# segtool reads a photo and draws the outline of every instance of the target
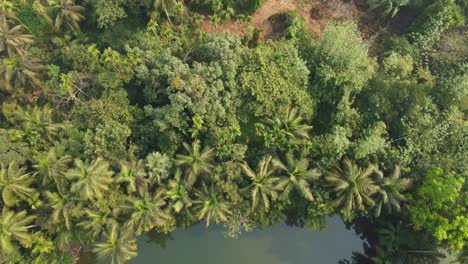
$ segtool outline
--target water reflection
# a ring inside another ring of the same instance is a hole
[[[137,257],[129,263],[136,264],[158,263],[179,264],[217,264],[221,263],[226,264],[297,264],[308,263],[333,264],[344,258],[350,258],[353,251],[362,252],[362,241],[351,230],[347,230],[345,226],[338,217],[328,218],[329,227],[322,231],[314,231],[306,229],[286,226],[285,224],[278,225],[261,230],[257,230],[243,235],[238,239],[224,238],[221,227],[211,227],[207,230],[202,224],[186,229],[181,229],[168,236],[163,236],[152,233],[142,236],[138,242],[139,249]]]

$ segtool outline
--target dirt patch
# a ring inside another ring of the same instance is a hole
[[[249,26],[263,29],[263,38],[274,38],[279,35],[278,31],[281,27],[273,23],[271,18],[277,14],[293,10],[297,11],[304,19],[309,29],[314,35],[318,37],[326,26],[332,20],[338,20],[357,19],[361,17],[364,13],[365,8],[359,0],[267,0],[263,6],[252,16],[252,22],[248,24],[244,23],[238,24],[234,19],[218,25],[212,25],[208,17],[204,21],[201,26],[202,30],[212,33],[233,32],[239,35],[243,35]]]

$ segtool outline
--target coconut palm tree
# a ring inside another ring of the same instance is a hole
[[[265,124],[271,128],[278,129],[285,134],[287,138],[291,141],[297,141],[306,140],[310,138],[309,133],[312,128],[312,126],[307,125],[303,123],[303,119],[298,113],[297,108],[292,108],[286,112],[286,114],[282,117],[277,117],[273,119],[269,118],[266,119]]]
[[[281,186],[279,184],[280,178],[275,176],[274,175],[275,169],[272,165],[272,156],[265,156],[260,162],[257,167],[257,171],[252,170],[247,163],[242,165],[242,169],[244,173],[249,179],[252,183],[243,190],[249,191],[252,202],[252,210],[262,207],[264,211],[268,211],[270,207],[270,201],[278,199],[278,193],[281,189]]]
[[[118,183],[122,183],[126,184],[126,189],[128,194],[134,193],[138,190],[139,191],[143,191],[147,188],[148,180],[144,177],[146,176],[144,167],[143,160],[127,162],[122,162],[120,172],[117,176],[116,181]]]
[[[95,237],[99,236],[105,227],[116,221],[113,217],[109,208],[105,208],[103,209],[101,208],[97,211],[93,211],[89,209],[85,209],[85,218],[80,221],[76,226],[83,228],[87,235],[91,237]]]
[[[46,136],[51,140],[60,131],[68,125],[61,123],[55,123],[53,120],[53,113],[51,108],[47,106],[47,105],[41,108],[37,106],[31,107],[28,105],[25,109],[18,104],[13,112],[13,122],[27,132],[32,131],[38,131],[41,135]]]
[[[2,193],[2,197],[5,205],[10,206],[14,206],[20,200],[26,200],[34,195],[33,194],[37,192],[30,185],[35,181],[30,175],[30,173],[25,173],[24,169],[18,167],[13,161],[7,166],[1,164],[0,175],[0,189]]]
[[[164,13],[171,24],[170,15],[171,11],[175,9],[177,6],[177,0],[146,0],[147,5],[150,7],[150,15],[151,19],[155,19],[159,17],[162,13]]]
[[[162,207],[167,204],[164,200],[164,194],[162,191],[153,196],[148,192],[144,192],[139,195],[139,197],[134,197],[132,196],[128,198],[128,204],[126,207],[131,212],[130,218],[127,224],[133,228],[138,235],[144,232],[147,232],[158,226],[163,226],[171,218]]]
[[[132,230],[127,229],[119,226],[117,223],[113,223],[104,234],[103,240],[95,245],[92,251],[97,254],[99,258],[110,258],[112,264],[124,264],[129,260],[137,255],[137,247],[136,240],[133,234]]]
[[[56,184],[58,190],[63,193],[65,190],[66,180],[64,174],[68,167],[68,165],[72,159],[70,155],[65,155],[58,157],[57,156],[54,149],[50,149],[47,153],[42,153],[35,158],[35,163],[33,167],[36,171],[33,175],[42,177],[42,184],[45,185],[51,180]]]
[[[75,4],[75,0],[47,0],[48,5],[45,10],[49,13],[54,14],[55,18],[54,26],[55,30],[60,31],[62,28],[63,24],[66,24],[71,30],[76,31],[80,30],[79,22],[85,18],[85,17],[80,13],[84,11],[84,7]]]
[[[215,189],[212,184],[209,189],[203,183],[202,189],[196,192],[196,199],[194,202],[194,207],[197,213],[198,220],[206,220],[207,228],[212,220],[216,223],[224,222],[227,221],[227,217],[233,213],[230,210],[230,204],[226,201],[221,193]]]
[[[81,208],[74,197],[68,194],[64,194],[47,191],[45,191],[44,195],[49,202],[49,206],[53,209],[51,216],[52,221],[56,224],[60,224],[64,223],[67,229],[71,229],[71,222],[72,218],[81,214]]]
[[[279,184],[284,190],[282,194],[281,193],[282,198],[287,198],[291,191],[294,189],[302,195],[306,200],[312,201],[313,197],[312,192],[310,188],[310,182],[320,177],[322,175],[317,168],[311,169],[309,162],[306,158],[295,159],[291,154],[287,154],[285,158],[286,164],[284,164],[281,160],[277,159],[273,160],[274,166],[280,169],[285,175],[279,182]]]
[[[24,55],[25,51],[24,47],[28,44],[33,43],[33,36],[28,34],[24,34],[24,28],[22,25],[18,25],[10,26],[11,20],[3,13],[0,17],[0,54],[4,52],[7,56],[11,56],[15,54]]]
[[[403,6],[410,5],[411,1],[412,0],[367,0],[367,1],[369,5],[369,9],[370,11],[377,10],[377,9],[382,11],[386,16],[390,15],[393,18],[399,11]]]
[[[187,186],[182,178],[182,174],[181,170],[177,169],[174,178],[169,181],[168,185],[169,189],[166,193],[167,197],[170,199],[170,203],[175,212],[178,213],[184,208],[188,208],[192,205],[192,201],[189,195],[189,191],[190,187]]]
[[[103,193],[108,191],[110,185],[113,181],[112,177],[114,173],[109,168],[109,164],[100,157],[90,163],[85,163],[79,159],[75,159],[74,163],[74,167],[65,172],[65,176],[69,179],[74,181],[71,185],[70,191],[73,193],[78,193],[83,200],[88,200],[99,199],[103,197]]]
[[[46,67],[41,64],[38,60],[29,56],[24,56],[20,57],[16,56],[12,56],[3,60],[2,65],[0,65],[0,73],[3,79],[0,83],[0,88],[4,88],[8,91],[14,88],[25,88],[23,87],[41,88],[43,84],[42,80],[45,72]]]
[[[406,199],[402,193],[403,192],[410,188],[412,184],[412,180],[407,178],[401,178],[401,171],[399,166],[396,166],[394,171],[389,177],[385,177],[382,171],[378,170],[375,172],[376,177],[376,181],[379,187],[378,191],[376,193],[377,197],[376,202],[374,209],[374,213],[376,217],[380,216],[382,206],[384,205],[389,212],[392,212],[392,209],[398,211],[401,209],[400,204],[401,201],[405,201]]]
[[[32,215],[27,215],[27,211],[22,211],[18,213],[11,211],[4,207],[2,213],[0,217],[0,247],[2,254],[12,254],[15,250],[14,241],[19,242],[22,246],[27,247],[31,246],[33,239],[32,234],[28,231],[34,226],[30,223],[37,217]]]
[[[188,186],[192,186],[200,175],[205,173],[209,173],[213,169],[213,165],[211,164],[214,154],[214,148],[205,148],[200,152],[200,142],[197,140],[192,143],[192,146],[190,146],[184,142],[183,145],[188,153],[187,155],[177,154],[174,163],[179,166],[185,169],[184,171],[187,178],[187,182]]]
[[[372,179],[372,175],[376,170],[376,166],[370,165],[364,169],[358,166],[347,158],[343,162],[343,167],[336,166],[333,170],[327,173],[326,179],[331,187],[332,187],[337,197],[335,205],[343,208],[344,212],[347,216],[351,216],[353,210],[365,210],[366,206],[371,207],[375,205],[375,203],[371,196],[378,191],[378,187]]]

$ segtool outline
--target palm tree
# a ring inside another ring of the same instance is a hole
[[[197,140],[192,143],[192,146],[190,146],[184,142],[183,145],[189,155],[178,154],[176,155],[175,164],[184,168],[185,168],[185,173],[187,178],[187,182],[188,186],[192,186],[196,181],[199,176],[204,173],[208,173],[212,171],[213,166],[211,162],[213,158],[214,150],[213,148],[204,148],[200,153],[200,142]]]
[[[13,88],[29,87],[37,88],[41,88],[43,83],[42,80],[46,67],[40,64],[38,60],[29,56],[23,56],[21,57],[13,56],[3,60],[2,65],[0,65],[0,73],[3,79],[0,83],[0,88],[3,88],[7,90],[11,90]]]
[[[196,192],[197,199],[194,201],[195,209],[198,213],[197,214],[198,219],[201,220],[206,219],[206,226],[208,227],[211,221],[214,220],[216,224],[227,221],[227,217],[233,213],[230,210],[230,204],[226,201],[221,193],[215,189],[213,185],[208,189],[204,183],[201,190]]]
[[[393,172],[390,177],[385,177],[381,171],[377,170],[375,174],[376,176],[376,181],[379,187],[379,188],[376,194],[378,197],[376,201],[375,210],[374,212],[376,217],[380,216],[382,205],[385,205],[388,211],[391,212],[393,208],[393,210],[400,211],[400,202],[407,200],[401,193],[405,191],[412,186],[412,180],[407,178],[400,178],[401,174],[400,166],[396,166]]]
[[[45,8],[50,13],[55,13],[55,19],[54,26],[55,30],[60,31],[64,23],[71,29],[74,31],[78,31],[80,29],[79,22],[85,18],[85,17],[80,13],[84,11],[84,7],[75,4],[75,0],[47,0],[49,6]]]
[[[27,200],[27,198],[32,197],[36,191],[30,187],[34,180],[29,173],[25,173],[23,168],[19,168],[13,161],[7,166],[1,164],[0,177],[0,188],[5,205],[9,206],[13,206],[20,200]]]
[[[3,254],[9,254],[14,253],[15,249],[13,241],[18,241],[22,246],[27,247],[31,246],[33,240],[33,236],[29,233],[28,230],[34,226],[29,224],[36,218],[36,216],[28,215],[26,211],[22,211],[18,213],[9,210],[4,207],[2,213],[0,217],[0,249]]]
[[[100,209],[96,212],[86,208],[85,213],[86,217],[77,224],[77,226],[83,228],[87,234],[94,238],[100,235],[103,230],[105,226],[114,222],[116,220],[112,217],[111,210],[107,208],[103,209]]]
[[[399,11],[402,7],[411,4],[410,0],[367,0],[367,1],[369,5],[369,10],[372,11],[378,9],[382,10],[382,11],[385,15],[389,15],[393,18]]]
[[[166,213],[164,209],[162,208],[166,203],[163,196],[164,193],[162,191],[153,196],[149,192],[144,192],[138,197],[129,197],[127,207],[131,213],[128,223],[135,231],[138,234],[152,230],[155,227],[162,226],[170,220],[170,216]]]
[[[146,3],[150,6],[151,12],[150,10],[150,15],[151,19],[155,19],[159,17],[162,13],[164,13],[168,19],[170,23],[172,23],[170,19],[170,12],[175,9],[176,6],[177,8],[177,0],[146,0]]]
[[[129,260],[137,255],[137,247],[136,240],[133,234],[132,230],[120,227],[117,223],[112,223],[105,234],[102,242],[96,243],[92,251],[97,254],[99,258],[110,258],[112,264],[124,264]]]
[[[370,207],[376,205],[371,196],[378,191],[378,187],[372,179],[371,177],[377,166],[371,165],[364,169],[358,166],[348,159],[345,159],[343,163],[343,169],[337,166],[327,174],[326,178],[335,193],[336,193],[337,199],[335,203],[336,206],[343,206],[344,211],[347,216],[351,216],[353,210],[365,210],[366,205]]]
[[[15,25],[12,27],[10,27],[10,22],[7,15],[2,14],[4,15],[0,15],[0,53],[6,53],[7,56],[11,56],[15,53],[21,55],[21,56],[25,54],[25,48],[24,50],[25,45],[33,43],[33,36],[28,34],[24,34],[24,29],[22,25]]]
[[[178,169],[177,169],[175,174],[174,179],[170,180],[168,184],[169,189],[166,194],[171,201],[171,206],[177,214],[184,208],[188,208],[192,205],[192,201],[189,195],[189,187],[186,185],[181,176],[182,172]]]
[[[290,154],[287,154],[285,158],[286,164],[277,159],[273,160],[273,164],[278,168],[284,172],[286,177],[282,177],[279,184],[284,190],[282,194],[283,198],[287,198],[290,192],[294,189],[300,193],[306,200],[312,201],[313,197],[312,192],[310,188],[310,182],[320,177],[321,173],[316,168],[310,169],[309,161],[306,158],[296,159]]]
[[[132,194],[138,190],[143,192],[147,187],[148,181],[145,177],[145,172],[144,167],[143,160],[136,161],[128,162],[122,162],[120,172],[116,179],[117,183],[126,183],[126,189],[128,194]]]
[[[36,157],[35,163],[33,167],[36,171],[33,175],[42,177],[42,184],[45,185],[49,180],[53,180],[56,185],[58,190],[63,193],[65,188],[65,177],[64,172],[67,170],[68,166],[72,159],[70,155],[65,155],[58,157],[57,156],[54,149],[50,149],[47,153],[43,153]]]
[[[50,139],[54,136],[58,134],[59,131],[68,125],[61,123],[54,123],[52,116],[53,116],[52,109],[49,107],[47,105],[41,108],[36,105],[33,108],[28,105],[25,109],[18,104],[16,108],[13,112],[13,115],[15,123],[26,131],[38,131],[41,135],[46,136]]]
[[[265,124],[270,127],[274,129],[278,129],[285,134],[287,138],[291,141],[297,141],[306,140],[310,138],[309,133],[312,128],[313,127],[302,123],[303,119],[298,113],[297,108],[292,108],[286,112],[285,116],[281,118],[277,117],[273,119],[269,118],[266,119]]]
[[[95,198],[99,199],[103,197],[103,193],[109,190],[109,186],[113,181],[112,177],[114,173],[109,168],[109,163],[105,161],[100,157],[90,163],[84,163],[79,159],[75,159],[74,164],[74,168],[68,170],[65,174],[67,178],[71,180],[76,180],[71,185],[71,189],[70,189],[72,193],[79,193],[81,199],[86,200],[92,200]]]
[[[258,209],[256,207],[262,206],[265,211],[268,211],[270,207],[270,200],[276,200],[278,197],[278,191],[281,190],[281,186],[279,184],[280,178],[273,175],[276,169],[272,165],[272,160],[271,156],[265,156],[260,162],[257,167],[257,171],[256,172],[251,169],[247,163],[242,165],[242,169],[244,173],[250,180],[251,184],[244,189],[250,192],[250,194],[252,201],[252,210]]]
[[[51,216],[52,221],[56,224],[60,224],[64,223],[67,229],[71,229],[71,221],[73,217],[80,214],[81,208],[76,202],[76,200],[71,195],[58,193],[47,191],[45,191],[44,194],[49,202],[49,206],[53,209]]]

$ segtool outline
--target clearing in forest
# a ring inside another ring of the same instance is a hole
[[[252,15],[252,22],[250,25],[256,28],[262,28],[264,38],[275,38],[278,32],[271,22],[270,18],[277,14],[293,10],[297,11],[303,18],[310,30],[315,36],[319,36],[324,27],[333,19],[357,19],[365,13],[363,5],[359,0],[266,0],[264,5]],[[210,33],[233,32],[242,35],[250,24],[236,24],[235,18],[227,22],[214,26],[207,17],[200,28]]]

